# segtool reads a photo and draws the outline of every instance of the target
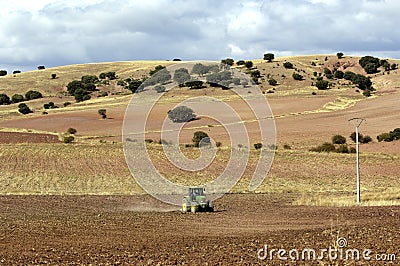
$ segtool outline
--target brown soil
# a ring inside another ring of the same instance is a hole
[[[400,226],[400,207],[350,207],[346,208],[291,206],[293,195],[241,194],[243,195],[230,194],[217,201],[215,213],[182,214],[174,207],[162,204],[148,196],[0,196],[0,220],[2,225],[0,231],[0,265],[32,265],[45,264],[60,265],[71,264],[116,265],[120,264],[133,265],[266,265],[310,265],[319,261],[278,261],[276,254],[273,260],[258,260],[257,251],[266,245],[270,248],[297,249],[312,248],[316,250],[333,247],[338,237],[345,237],[348,243],[347,248],[363,250],[367,248],[373,250],[371,264],[378,264],[374,256],[378,253],[397,254],[396,261],[389,262],[385,265],[395,265],[399,261],[400,234],[398,230]],[[357,262],[351,261],[334,261],[342,265],[361,265],[367,262],[361,260]],[[333,263],[325,260],[324,264]]]
[[[0,132],[0,143],[5,144],[27,143],[59,143],[60,141],[56,135],[47,134],[33,133],[11,132]]]

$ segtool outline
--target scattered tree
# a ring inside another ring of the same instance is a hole
[[[317,83],[316,81],[315,85],[318,89],[319,90],[325,90],[329,88],[329,82],[325,80],[321,79],[322,80],[317,80]]]
[[[19,94],[14,94],[11,98],[11,102],[14,103],[18,103],[24,101],[24,96]]]
[[[193,110],[192,109],[185,106],[178,106],[172,110],[168,111],[168,115],[169,119],[175,123],[181,123],[188,122],[195,119],[196,117]]]
[[[338,59],[342,59],[344,54],[345,53],[339,52],[336,54]]]
[[[334,78],[339,79],[343,79],[344,75],[344,72],[343,72],[339,70],[337,70],[336,72],[335,70],[334,77]]]
[[[11,103],[9,96],[5,94],[0,94],[0,105],[7,105]]]
[[[19,70],[15,70],[14,69],[13,74],[18,74],[22,72]]]
[[[254,146],[255,149],[257,150],[262,148],[263,146],[263,144],[261,143],[255,143]]]
[[[37,91],[32,90],[28,91],[25,95],[25,98],[27,101],[35,99],[43,98],[42,94],[39,92]]]
[[[297,73],[293,73],[292,76],[294,80],[303,80],[303,76]]]
[[[346,138],[344,136],[340,135],[334,135],[332,138],[332,143],[335,144],[345,144],[346,142]]]
[[[206,141],[209,143],[210,143],[210,140],[208,134],[202,131],[196,131],[194,134],[193,138],[192,139],[193,142],[195,147],[199,147],[200,142],[203,140],[203,142]]]
[[[189,73],[187,69],[185,68],[180,68],[176,70],[175,69],[174,78],[173,76],[174,81],[178,83],[180,86],[184,86],[184,83],[190,80],[191,78]]]
[[[221,62],[223,64],[230,65],[228,66],[233,66],[234,62],[234,60],[230,58],[225,58],[227,59],[222,59]]]
[[[8,70],[0,70],[0,76],[6,76],[8,72],[6,71]]]
[[[77,133],[77,130],[74,128],[68,128],[67,133],[73,135]]]
[[[39,71],[40,70],[44,70],[45,68],[46,67],[42,65],[37,67]]]
[[[249,69],[253,67],[253,62],[251,61],[246,61],[245,63],[245,67]]]
[[[380,59],[372,56],[363,56],[359,61],[359,63],[364,69],[367,73],[368,74],[372,74],[377,72],[379,67],[381,66],[381,63]]]
[[[166,91],[166,90],[165,86],[161,85],[158,85],[154,87],[154,91],[155,89],[157,93],[161,93]]]
[[[107,118],[106,109],[99,109],[98,112],[99,115],[101,115],[102,119],[106,119]]]
[[[51,73],[51,78],[54,79],[56,79],[57,76],[54,72],[52,75]]]
[[[32,111],[25,103],[20,103],[18,106],[18,111],[23,114],[25,115],[33,112]]]
[[[274,54],[272,53],[268,53],[264,54],[264,60],[267,60],[268,62],[272,62],[273,59],[274,61]]]

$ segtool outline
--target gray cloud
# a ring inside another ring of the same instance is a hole
[[[274,52],[276,56],[285,55],[343,52],[349,54],[369,54],[384,57],[399,57],[399,49],[400,33],[398,27],[400,18],[395,12],[400,9],[400,2],[393,0],[380,1],[302,0],[227,1],[186,1],[182,0],[164,1],[119,1],[57,0],[43,6],[36,11],[18,10],[3,11],[0,23],[0,68],[11,68],[25,70],[32,69],[39,65],[54,66],[77,63],[145,59],[167,59],[180,58],[188,60],[204,59],[217,60],[226,57],[241,59],[261,58],[264,52]]]

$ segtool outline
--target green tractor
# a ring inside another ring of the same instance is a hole
[[[198,212],[213,212],[214,210],[214,206],[212,201],[206,199],[206,197],[204,193],[206,188],[202,187],[189,187],[188,191],[188,195],[183,198],[182,203],[182,212],[187,213],[185,212],[190,212],[189,211],[193,213]]]

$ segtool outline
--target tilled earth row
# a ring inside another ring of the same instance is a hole
[[[116,265],[120,264],[133,265],[311,265],[363,265],[367,263],[393,265],[398,265],[400,258],[400,206],[378,207],[315,207],[290,205],[294,195],[270,194],[228,194],[216,202],[216,212],[210,213],[183,214],[175,207],[163,204],[148,196],[0,196],[0,265],[36,265],[41,264],[64,265]],[[345,255],[349,251],[360,251],[360,258]],[[371,250],[367,257],[363,257],[362,252],[367,249]],[[310,249],[314,249],[317,255],[308,254]],[[387,259],[383,263],[376,259]]]

